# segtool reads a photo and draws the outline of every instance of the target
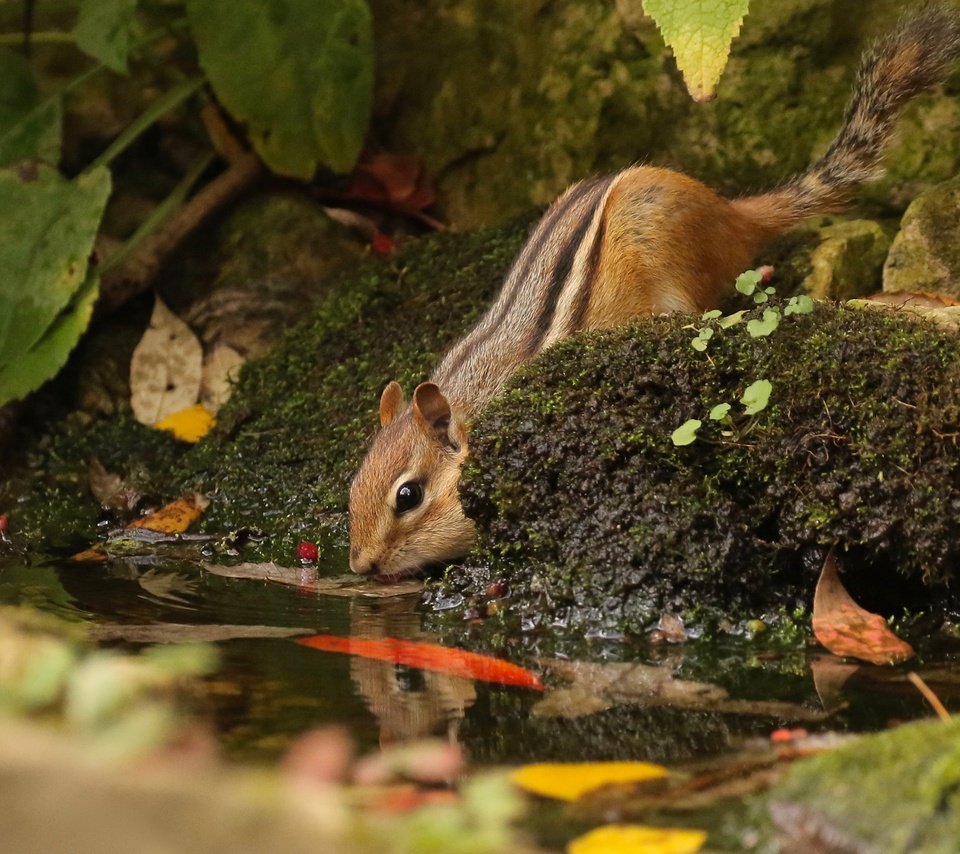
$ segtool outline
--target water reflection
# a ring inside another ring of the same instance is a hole
[[[369,710],[377,718],[381,746],[441,734],[456,743],[460,726],[466,712],[476,701],[476,692],[472,680],[397,664],[351,656],[350,676]],[[374,639],[395,638],[424,642],[437,642],[437,637],[421,630],[421,617],[415,609],[416,596],[372,601],[356,598],[350,604],[350,633],[352,637]]]

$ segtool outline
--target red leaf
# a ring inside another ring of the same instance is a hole
[[[814,634],[819,642],[834,654],[858,658],[878,665],[895,664],[911,659],[915,654],[911,646],[893,634],[884,618],[863,609],[852,599],[840,581],[832,549],[826,558],[815,593],[812,620]]]
[[[366,658],[380,660],[471,679],[544,690],[543,684],[535,674],[521,667],[502,660],[454,648],[449,648],[434,644],[389,638],[376,639],[347,638],[328,635],[317,635],[312,637],[296,639],[296,643],[323,651],[351,654]]]

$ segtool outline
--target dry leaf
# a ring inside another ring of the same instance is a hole
[[[896,307],[904,307],[909,306],[925,308],[936,308],[960,306],[960,300],[946,294],[928,291],[904,292],[885,292],[881,291],[870,295],[866,299]]]
[[[578,763],[541,763],[526,765],[515,770],[510,776],[511,781],[519,787],[531,793],[560,800],[575,801],[585,794],[606,786],[640,782],[667,777],[669,773],[663,766],[644,762],[582,762]]]
[[[245,359],[236,349],[224,344],[218,344],[212,349],[203,362],[200,396],[200,402],[206,410],[215,415],[231,395]]]
[[[196,443],[212,429],[216,422],[212,414],[201,404],[195,404],[187,408],[164,418],[153,425],[156,429],[171,432],[176,438],[189,443]]]
[[[139,422],[151,426],[171,415],[191,406],[197,402],[201,385],[203,356],[200,342],[187,325],[169,310],[157,296],[148,328],[134,351],[131,362],[131,404],[134,416]]]
[[[295,640],[298,644],[322,651],[344,653],[370,659],[383,661],[464,678],[543,690],[543,684],[535,674],[519,666],[506,661],[456,648],[446,647],[435,644],[392,638],[366,639],[324,635]]]
[[[810,663],[815,689],[825,711],[832,713],[845,705],[840,698],[841,690],[850,677],[860,669],[860,665],[848,663],[837,657],[830,655],[822,655],[814,658]]]
[[[911,646],[899,638],[890,630],[886,620],[861,608],[850,596],[840,581],[834,555],[831,549],[824,563],[815,593],[812,620],[814,633],[818,641],[834,654],[853,657],[879,665],[896,664],[912,658],[915,654]]]
[[[703,831],[697,830],[650,827],[635,825],[608,825],[596,829],[572,841],[567,847],[567,854],[693,854],[701,848],[708,835]]]
[[[183,533],[201,516],[209,502],[203,496],[195,495],[178,499],[166,505],[157,511],[131,523],[129,528],[141,528],[162,533]]]

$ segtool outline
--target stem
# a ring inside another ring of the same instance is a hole
[[[63,43],[72,44],[76,41],[72,33],[66,32],[47,31],[49,32],[17,33],[9,33],[0,34],[0,46],[18,46],[24,44],[28,39],[30,44],[54,44]]]
[[[122,246],[105,260],[98,270],[104,275],[123,263],[171,214],[183,205],[197,180],[212,162],[215,156],[212,151],[201,156],[193,165],[167,197],[161,201]]]
[[[126,128],[116,138],[84,171],[88,174],[111,162],[132,144],[158,119],[194,94],[205,83],[205,77],[199,76],[182,82],[156,100]]]

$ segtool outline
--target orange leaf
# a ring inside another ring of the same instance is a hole
[[[826,558],[815,592],[812,621],[814,634],[819,642],[834,654],[853,657],[879,665],[896,664],[912,658],[915,654],[911,646],[893,633],[884,618],[863,609],[853,600],[840,581],[832,549]]]
[[[197,443],[216,423],[212,414],[202,405],[198,403],[170,415],[153,425],[155,429],[171,432],[176,438],[189,443]]]
[[[328,635],[317,635],[295,640],[299,644],[323,651],[344,653],[472,679],[543,690],[544,686],[537,676],[524,668],[502,660],[454,648],[449,648],[434,644],[389,638],[379,639],[346,638]]]
[[[701,848],[706,839],[706,833],[700,830],[648,827],[636,825],[608,825],[594,830],[572,841],[567,848],[567,854],[693,854]]]
[[[89,563],[104,562],[108,559],[106,554],[100,545],[95,545],[90,548],[73,555],[70,559],[76,562],[87,562]]]
[[[178,499],[166,505],[157,511],[131,523],[128,527],[135,528],[143,528],[153,531],[164,533],[183,533],[201,516],[208,503],[202,496],[196,495]]]
[[[539,763],[522,766],[511,773],[511,781],[520,788],[537,795],[571,801],[576,800],[588,792],[613,784],[635,783],[666,777],[669,772],[662,766],[644,762],[586,762],[582,763]]]

